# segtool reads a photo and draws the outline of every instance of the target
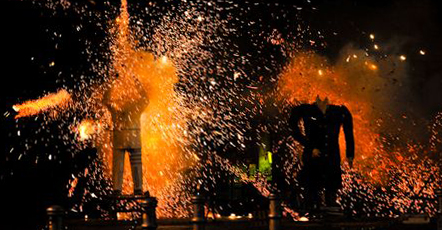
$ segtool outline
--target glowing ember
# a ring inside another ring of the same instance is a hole
[[[302,217],[298,220],[300,221],[303,222],[307,222],[310,220],[306,217]]]
[[[92,120],[87,119],[82,121],[81,121],[79,125],[76,127],[75,131],[77,134],[80,141],[83,141],[92,138],[93,135],[97,133],[101,130],[101,128],[99,124]]]

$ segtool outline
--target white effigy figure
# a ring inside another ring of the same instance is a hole
[[[118,82],[119,79],[115,80],[110,88],[104,93],[103,102],[111,113],[113,126],[112,131],[112,140],[113,162],[112,166],[113,188],[117,194],[121,194],[123,182],[124,166],[125,152],[129,153],[132,175],[134,186],[134,194],[138,195],[142,194],[143,181],[142,174],[142,154],[141,131],[141,116],[148,103],[147,93],[140,82],[136,77],[132,77],[133,84],[123,84],[123,82]],[[123,105],[120,104],[123,100]]]

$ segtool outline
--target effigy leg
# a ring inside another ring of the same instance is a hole
[[[142,166],[142,154],[141,149],[132,149],[130,153],[130,159],[132,174],[134,185],[134,194],[139,195],[143,194],[142,193]]]

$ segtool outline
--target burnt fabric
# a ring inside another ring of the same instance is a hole
[[[303,167],[300,173],[300,181],[307,193],[307,202],[312,203],[318,202],[318,194],[321,188],[325,188],[326,203],[335,203],[337,190],[342,187],[341,171],[340,164],[339,132],[342,126],[344,131],[346,144],[346,154],[347,158],[354,158],[354,142],[352,118],[351,114],[345,106],[328,105],[324,114],[315,103],[313,104],[302,104],[293,108],[290,117],[289,124],[293,131],[291,136],[302,145],[304,149],[302,157]],[[319,149],[320,153],[319,157],[312,157],[312,153],[313,149]],[[303,131],[299,125],[301,120],[303,123]]]

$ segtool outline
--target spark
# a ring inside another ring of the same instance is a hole
[[[168,63],[168,59],[167,56],[162,56],[161,59],[162,64],[167,64]]]
[[[302,217],[298,220],[300,221],[303,222],[307,222],[310,220],[306,217]]]

